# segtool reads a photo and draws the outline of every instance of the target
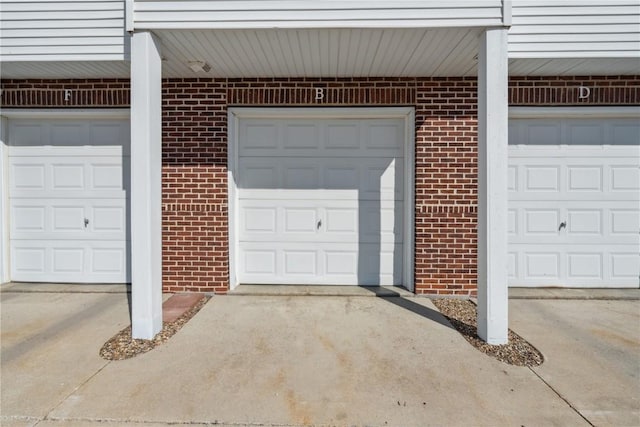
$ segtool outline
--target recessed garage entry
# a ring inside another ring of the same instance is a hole
[[[391,117],[383,111],[331,110],[274,110],[250,111],[235,109],[230,120],[233,135],[230,164],[232,175],[232,217],[236,220],[231,245],[235,283],[252,284],[349,285],[402,285],[404,280],[405,256],[406,148],[408,137],[409,109],[396,109]]]
[[[510,120],[509,151],[509,273],[511,286],[622,287],[640,287],[640,122],[637,118],[613,118],[610,114],[608,118],[519,118]]]
[[[94,118],[54,119],[15,118],[9,120],[8,138],[10,257],[11,280],[39,282],[121,283],[130,281],[128,256],[129,238],[127,229],[129,182],[129,124],[127,119],[98,119]]]

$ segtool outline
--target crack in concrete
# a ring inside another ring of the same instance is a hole
[[[57,409],[74,394],[81,388],[85,385],[106,368],[113,361],[106,361],[98,370],[91,375],[85,380],[83,381],[76,387],[56,405],[50,410],[48,412],[40,421],[34,425],[34,427],[38,425],[41,421],[57,421],[56,417],[52,417],[51,414]]]
[[[595,427],[593,423],[584,415],[566,398],[558,391],[537,372],[531,367],[527,368],[537,377],[552,391],[561,399],[579,416],[592,427]]]

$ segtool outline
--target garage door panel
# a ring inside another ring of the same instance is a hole
[[[560,191],[560,167],[547,165],[541,164],[543,165],[530,165],[524,166],[525,170],[525,186],[524,190],[530,192],[542,191],[547,192],[556,192]]]
[[[125,198],[129,185],[129,159],[115,156],[68,158],[62,159],[57,157],[41,158],[22,156],[16,156],[11,153],[10,172],[10,198],[39,198],[43,197],[78,198],[88,197],[97,198]]]
[[[100,147],[115,147],[122,156],[122,147],[129,148],[130,130],[129,123],[120,119],[78,120],[52,119],[12,119],[10,124],[11,134],[11,146],[16,147],[40,147],[45,150],[54,150],[66,154],[65,148],[83,146],[90,151]],[[77,155],[77,151],[71,153]]]
[[[128,218],[127,212],[129,184],[129,124],[120,119],[49,119],[45,120],[23,119],[9,121],[9,194],[11,269],[12,279],[18,281],[109,283],[129,281],[128,258],[129,237],[127,228]]]
[[[632,250],[627,251],[629,252],[611,252],[609,256],[609,262],[612,279],[627,279],[630,283],[634,283],[636,279],[640,276],[640,255]]]
[[[46,229],[46,208],[39,204],[35,206],[31,206],[23,204],[15,204],[10,207],[11,217],[11,235],[14,236],[19,235],[19,233],[43,233]]]
[[[631,123],[628,121],[622,121],[624,122],[611,123],[611,140],[617,145],[626,145],[633,146],[637,145],[640,138],[640,127],[635,123]]]
[[[626,166],[616,165],[610,167],[610,190],[616,192],[630,192],[637,195],[640,188],[640,169],[636,166]]]
[[[560,209],[550,209],[525,209],[525,222],[524,235],[557,235],[560,224]]]
[[[280,201],[275,208],[271,200],[241,200],[239,204],[241,242],[261,241],[282,242],[305,242],[311,239],[315,242],[395,242],[401,243],[403,230],[402,203],[389,201],[383,202],[363,201],[359,202],[340,200],[323,201],[319,200],[292,200]]]
[[[609,232],[618,235],[633,235],[638,234],[638,230],[640,230],[640,208],[638,209],[611,209],[609,213],[610,223],[610,227]]]
[[[46,262],[47,258],[47,249],[40,245],[34,246],[30,246],[26,244],[21,245],[13,243],[11,249],[12,257],[11,255],[12,272],[20,274],[23,278],[22,280],[26,280],[34,275],[41,275],[43,278],[47,270]]]
[[[589,238],[601,236],[604,234],[603,225],[603,217],[602,210],[598,209],[567,209],[567,221],[566,232],[569,236],[573,237],[588,236]]]
[[[395,200],[403,199],[403,165],[401,159],[393,158],[378,158],[362,159],[354,164],[353,160],[342,158],[317,158],[309,159],[287,158],[271,158],[263,159],[252,157],[239,159],[239,167],[242,172],[237,184],[242,190],[239,198],[248,199],[274,197],[280,199],[296,197],[296,193],[282,190],[311,190],[307,198],[327,199],[327,190],[353,190],[359,193],[348,193],[343,196],[349,198]],[[259,194],[260,190],[276,190],[270,193]],[[338,193],[336,197],[342,197]]]
[[[567,165],[567,174],[568,178],[567,189],[568,192],[602,192],[603,188],[603,175],[602,166],[594,165],[583,165],[579,166]]]
[[[86,217],[88,221],[87,227],[89,232],[116,235],[121,238],[125,235],[127,219],[125,203],[121,203],[115,202],[111,204],[102,203],[102,199],[90,204],[89,215]]]
[[[581,201],[562,201],[563,207],[558,209],[558,202],[544,201],[537,201],[534,205],[528,201],[510,201],[507,219],[507,227],[510,243],[522,243],[526,241],[533,243],[547,242],[551,244],[556,244],[561,241],[565,243],[603,244],[614,241],[618,243],[629,244],[640,244],[640,205],[634,201],[616,201],[610,202],[602,201],[585,203]]]
[[[603,264],[603,254],[600,252],[567,252],[567,276],[569,279],[574,278],[578,279],[583,278],[597,279],[598,280],[604,279]]]
[[[614,286],[619,287],[638,287],[638,277],[640,273],[640,256],[637,250],[637,245],[608,245],[605,250],[600,246],[572,244],[551,246],[543,244],[514,244],[510,245],[509,262],[510,286],[569,286],[602,287]]]
[[[91,162],[89,166],[89,189],[103,191],[107,190],[116,192],[125,190],[129,191],[130,175],[130,158],[116,158],[110,159],[106,158],[102,158],[100,162]]]
[[[242,121],[239,131],[239,157],[332,157],[339,153],[341,157],[401,157],[404,149],[404,125],[395,119],[359,120],[342,119],[330,120],[295,120],[275,119],[246,119]]]
[[[85,207],[84,203],[72,202],[65,203],[65,206],[50,206],[51,220],[51,233],[64,233],[65,235],[70,232],[84,232],[85,227],[84,220],[86,217]]]
[[[94,239],[107,240],[121,240],[127,238],[127,231],[126,200],[116,199],[100,199],[94,200],[72,199],[12,199],[10,203],[11,221],[11,239],[59,239],[90,240]]]
[[[129,273],[126,268],[126,242],[118,241],[96,243],[89,241],[72,241],[48,240],[30,241],[11,241],[11,255],[12,273],[18,276],[15,280],[39,282],[95,282],[100,283],[123,282],[130,281]]]
[[[9,179],[10,183],[10,196],[16,192],[31,191],[46,191],[46,186],[47,166],[41,161],[26,162],[17,160],[13,162],[10,167],[10,175]]]
[[[390,119],[269,119],[241,119],[239,126],[238,167],[234,177],[238,188],[237,202],[239,223],[237,279],[242,283],[340,284],[397,284],[401,283],[404,180],[403,176],[404,120]]]
[[[509,167],[509,209],[508,213],[509,265],[509,283],[513,286],[577,286],[602,287],[613,286],[640,287],[640,126],[637,119],[576,119],[512,120],[510,124]]]
[[[375,244],[321,243],[311,247],[303,242],[280,245],[275,249],[273,244],[252,242],[245,244],[240,254],[238,279],[243,283],[262,284],[307,284],[342,285],[401,285],[402,244]]]
[[[66,161],[63,163],[51,163],[51,174],[52,180],[51,185],[53,191],[62,190],[84,190],[86,185],[85,180],[85,166],[83,162],[73,163]]]
[[[566,138],[561,143],[575,145],[603,145],[605,142],[605,128],[600,123],[581,120],[579,121],[568,121],[566,128]]]

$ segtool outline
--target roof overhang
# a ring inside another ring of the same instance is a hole
[[[476,59],[479,36],[486,28],[472,27],[452,28],[346,28],[282,29],[152,30],[162,43],[163,77],[196,78],[315,77],[421,77],[476,76]],[[545,75],[599,75],[640,74],[640,57],[622,58],[509,58],[509,74],[516,76]],[[99,61],[33,62],[1,62],[0,71],[2,78],[129,78],[131,64],[127,61]],[[206,63],[211,69],[195,71],[189,66],[196,62]]]

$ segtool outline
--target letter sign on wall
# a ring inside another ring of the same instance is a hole
[[[590,95],[591,92],[590,88],[582,86],[580,86],[579,89],[579,99],[587,99]]]
[[[324,98],[324,88],[315,88],[315,100],[318,101],[322,101]]]

